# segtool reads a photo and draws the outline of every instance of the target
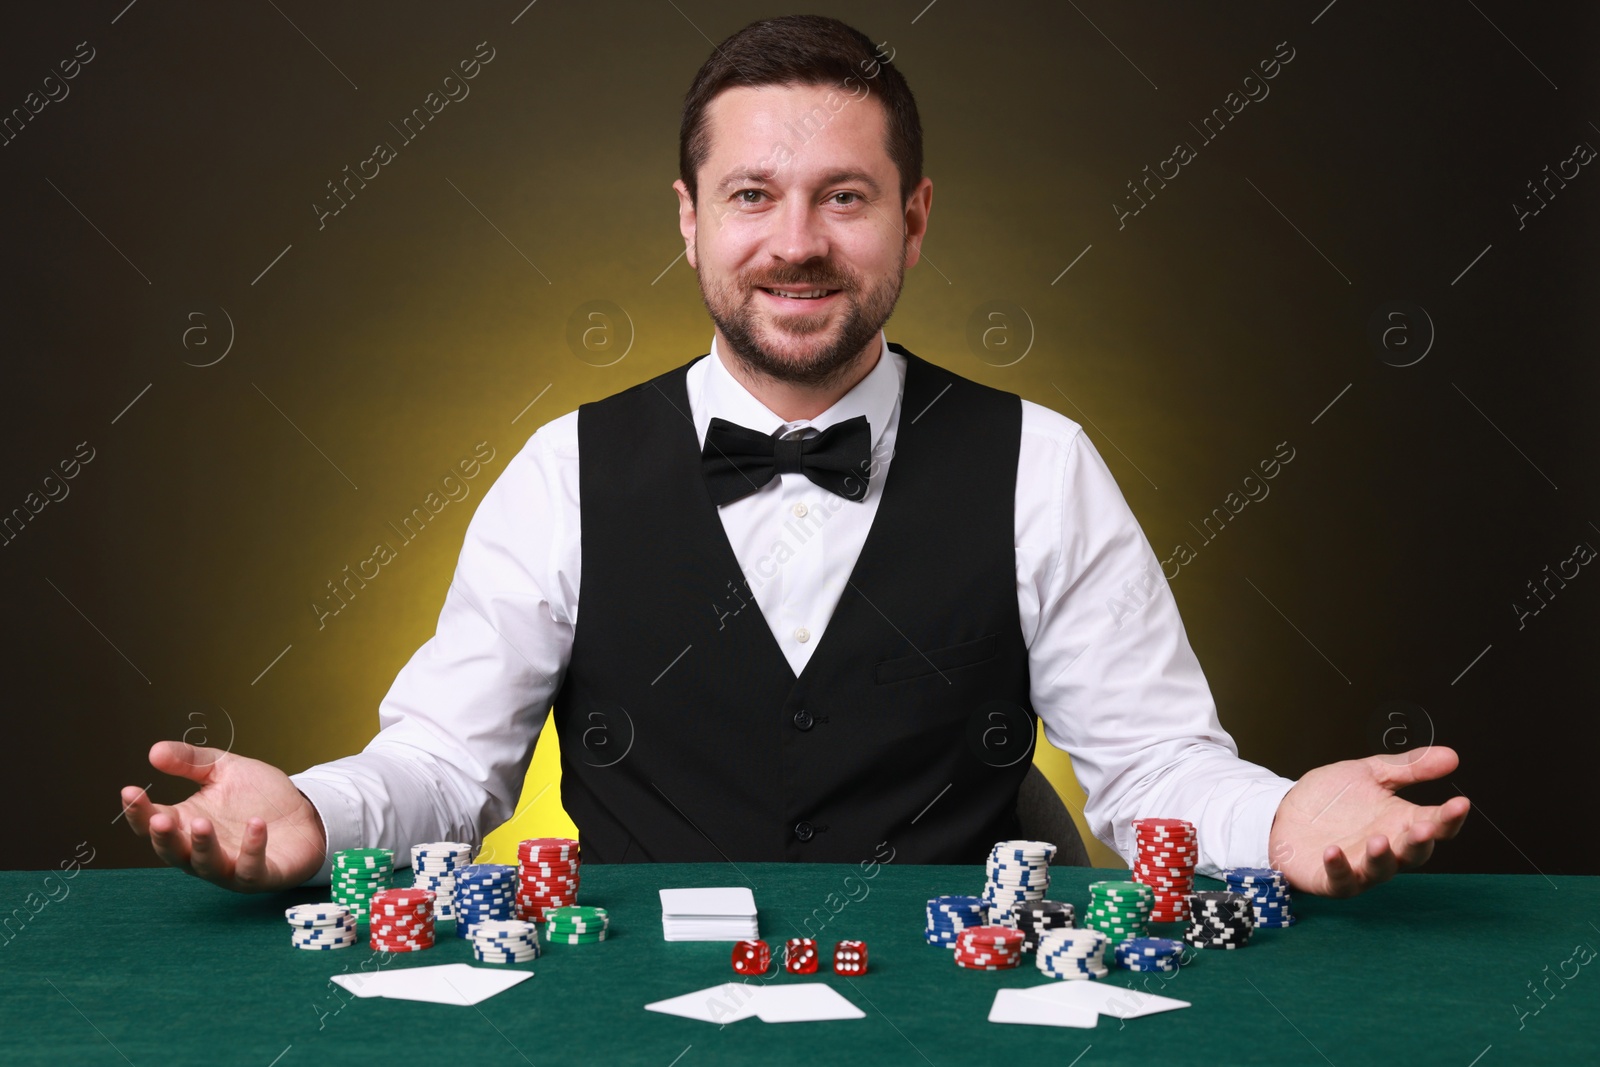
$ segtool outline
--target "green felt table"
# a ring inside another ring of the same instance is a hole
[[[434,949],[385,958],[363,947],[324,953],[294,950],[281,912],[287,904],[326,898],[311,890],[260,896],[234,896],[172,870],[82,870],[71,881],[45,883],[45,872],[0,872],[0,902],[11,919],[0,943],[0,1062],[63,1065],[380,1063],[615,1064],[690,1067],[713,1063],[1034,1064],[1415,1064],[1594,1063],[1600,1055],[1600,903],[1600,878],[1407,874],[1352,901],[1297,897],[1298,926],[1260,932],[1244,951],[1204,951],[1176,975],[1135,975],[1116,969],[1106,981],[1188,1000],[1193,1008],[1085,1029],[991,1024],[986,1019],[995,990],[1045,983],[1030,958],[1016,971],[968,972],[922,938],[924,905],[930,895],[979,891],[982,867],[881,866],[869,880],[854,866],[798,864],[639,865],[585,867],[580,898],[611,912],[611,939],[594,946],[549,946],[528,981],[473,1008],[349,997],[327,980],[340,971],[472,961],[469,945],[446,932]],[[771,1025],[754,1018],[722,1026],[646,1012],[642,1005],[732,979],[728,943],[668,943],[661,940],[659,887],[738,885],[754,888],[763,936],[776,946],[809,923],[826,957],[838,938],[869,941],[870,972],[858,978],[774,974],[771,983],[824,980],[867,1013],[863,1020]],[[1056,867],[1049,896],[1084,906],[1089,882],[1118,872]]]

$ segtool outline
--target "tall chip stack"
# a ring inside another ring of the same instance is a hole
[[[391,887],[393,879],[393,850],[377,848],[357,848],[335,852],[333,859],[330,888],[333,902],[344,905],[358,924],[367,922],[372,897],[378,892]]]
[[[928,943],[948,948],[956,947],[957,937],[964,930],[988,924],[988,906],[980,897],[960,895],[944,895],[927,900],[925,938]]]
[[[538,838],[521,841],[518,847],[518,871],[519,883],[516,901],[519,918],[537,923],[543,922],[549,910],[575,906],[580,882],[580,846],[578,841],[561,838]]]
[[[1053,900],[1041,900],[1025,904],[1014,910],[1017,928],[1024,934],[1023,951],[1028,952],[1035,951],[1042,933],[1052,929],[1065,929],[1074,927],[1074,908],[1072,904]]]
[[[1285,928],[1295,924],[1297,918],[1292,912],[1292,898],[1286,876],[1279,870],[1268,868],[1230,868],[1222,872],[1228,890],[1246,895],[1251,899],[1255,916],[1255,928]]]
[[[453,903],[455,914],[455,931],[457,938],[470,939],[476,924],[487,921],[506,921],[514,919],[517,871],[514,866],[494,864],[473,864],[456,869]]]
[[[421,888],[392,888],[376,892],[371,901],[369,923],[369,945],[373,950],[387,952],[404,952],[417,951],[433,947],[435,940],[433,891]]]
[[[1113,946],[1129,939],[1145,937],[1154,899],[1154,892],[1145,884],[1129,881],[1097,881],[1089,885],[1090,901],[1084,917],[1083,927],[1101,932]]]
[[[990,922],[1015,928],[1017,924],[1016,910],[1022,905],[1044,899],[1050,880],[1049,864],[1056,852],[1056,846],[1047,842],[1019,840],[997,842],[991,850],[986,865],[987,879],[982,898],[988,906]]]
[[[1185,820],[1151,818],[1134,820],[1138,854],[1133,867],[1133,880],[1151,888],[1155,892],[1150,921],[1160,923],[1188,921],[1189,917],[1188,897],[1193,891],[1193,881],[1198,855],[1197,833],[1193,824]]]
[[[1201,892],[1191,895],[1191,923],[1184,933],[1184,941],[1189,945],[1200,948],[1233,950],[1248,946],[1255,926],[1255,915],[1250,897],[1244,894],[1224,891],[1220,892]]]
[[[411,864],[414,876],[413,887],[431,890],[434,894],[434,920],[451,920],[455,918],[453,901],[455,872],[472,861],[473,849],[470,844],[459,842],[432,842],[411,846]]]

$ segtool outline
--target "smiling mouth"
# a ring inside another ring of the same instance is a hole
[[[842,291],[837,289],[782,289],[767,287],[758,287],[764,292],[772,296],[786,299],[805,300],[823,299]]]

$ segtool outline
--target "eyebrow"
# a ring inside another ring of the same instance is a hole
[[[731,173],[716,185],[716,192],[719,196],[730,191],[735,187],[748,184],[761,185],[770,183],[775,175],[774,171],[755,168],[746,168]],[[841,169],[824,174],[820,184],[829,185],[844,183],[853,183],[866,186],[874,196],[882,191],[874,178],[865,171],[850,169]]]

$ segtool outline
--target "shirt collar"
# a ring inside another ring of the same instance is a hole
[[[702,446],[711,417],[720,417],[768,435],[810,425],[820,430],[863,414],[868,420],[874,455],[900,396],[903,378],[898,365],[903,358],[889,350],[885,332],[879,330],[880,354],[872,369],[846,394],[815,418],[786,422],[758,399],[728,370],[714,335],[703,384],[703,403],[696,419],[696,429]]]

